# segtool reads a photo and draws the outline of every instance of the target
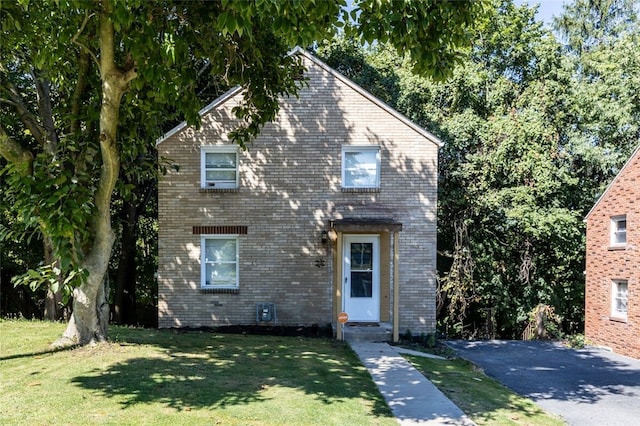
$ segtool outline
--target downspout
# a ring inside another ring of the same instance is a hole
[[[336,291],[336,304],[335,311],[336,335],[336,339],[340,341],[343,340],[343,326],[337,319],[337,315],[344,309],[343,300],[343,250],[343,236],[342,232],[337,232],[336,245],[337,256],[336,267],[337,272]]]
[[[399,236],[398,231],[394,231],[393,234],[393,342],[396,343],[399,341],[399,293],[400,295],[399,286]]]

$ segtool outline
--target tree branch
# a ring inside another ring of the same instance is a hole
[[[55,154],[57,148],[58,140],[53,117],[53,110],[51,102],[49,82],[41,78],[34,69],[31,73],[36,89],[39,113],[43,123],[44,136],[43,145],[45,152],[51,155]]]
[[[82,102],[82,98],[87,86],[87,76],[89,69],[89,53],[81,49],[78,59],[78,76],[72,97],[71,106],[72,117],[71,121],[70,132],[73,134],[80,130],[80,121],[79,116]]]
[[[0,156],[4,157],[9,162],[20,167],[24,170],[23,175],[28,175],[32,173],[33,154],[28,150],[23,147],[7,134],[4,128],[0,125]]]
[[[95,54],[83,43],[78,40],[78,38],[85,28],[88,22],[96,13],[89,14],[87,10],[85,13],[85,17],[82,22],[80,27],[76,33],[71,39],[71,42],[75,44],[81,48],[81,52],[83,50],[90,56],[99,67],[100,63]]]
[[[35,117],[31,113],[24,102],[17,88],[11,83],[5,80],[0,86],[0,90],[5,91],[8,97],[4,102],[13,106],[20,120],[31,133],[38,143],[43,144],[45,143],[46,136],[46,132]]]

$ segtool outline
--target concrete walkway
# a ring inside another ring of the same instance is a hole
[[[475,425],[472,421],[450,400],[434,385],[419,372],[391,346],[385,343],[352,342],[351,346],[371,375],[394,415],[402,425]]]

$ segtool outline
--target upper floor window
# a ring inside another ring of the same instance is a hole
[[[211,189],[222,189],[237,188],[238,176],[238,152],[236,147],[204,146],[201,151],[201,187]]]
[[[380,148],[377,146],[346,146],[342,148],[342,188],[379,188],[380,184]]]
[[[613,280],[612,283],[611,312],[611,316],[615,318],[627,320],[628,285],[628,282],[625,280]]]
[[[627,242],[627,224],[626,215],[621,215],[619,216],[615,216],[611,218],[611,226],[610,243],[612,246],[616,246],[625,245]]]
[[[201,285],[202,289],[213,289],[217,288],[230,289],[238,288],[238,236],[234,235],[220,235],[210,236],[201,236],[201,274],[202,278]]]

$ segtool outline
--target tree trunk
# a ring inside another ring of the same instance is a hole
[[[124,213],[124,217],[121,238],[121,249],[115,285],[114,322],[120,324],[135,325],[137,321],[136,308],[136,291],[137,273],[136,254],[137,232],[137,222],[138,218],[137,209],[133,202],[127,201],[123,205]]]
[[[60,287],[55,293],[49,288],[47,291],[45,298],[44,313],[44,319],[48,321],[57,321],[63,318],[63,310],[61,305],[62,301],[62,292]]]
[[[96,210],[91,225],[92,234],[94,238],[90,251],[80,266],[89,273],[84,282],[74,289],[73,312],[66,330],[54,346],[67,346],[71,344],[90,344],[107,340],[108,313],[109,309],[106,296],[104,281],[115,237],[111,225],[111,199],[120,170],[120,158],[116,140],[121,98],[128,87],[129,82],[137,76],[134,66],[124,72],[115,65],[115,48],[114,27],[110,17],[112,6],[108,0],[103,0],[99,18],[100,72],[102,83],[102,100],[100,114],[100,148],[102,163],[100,179],[94,198]]]
[[[547,306],[543,304],[539,304],[536,308],[535,313],[535,339],[546,339],[546,328],[545,328],[547,317]]]
[[[62,287],[62,277],[58,274],[58,283],[59,285],[57,291],[53,292],[49,286],[45,298],[44,315],[44,319],[50,321],[57,321],[61,319],[63,310],[61,305],[63,288]],[[43,243],[45,263],[50,265],[55,261],[51,244],[49,240],[46,237]]]

